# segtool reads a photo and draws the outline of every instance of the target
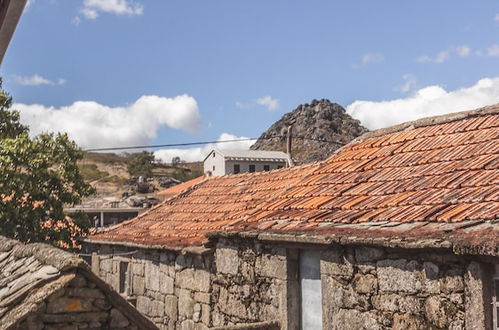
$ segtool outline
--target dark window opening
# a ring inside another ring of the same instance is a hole
[[[251,173],[255,172],[255,166],[256,165],[252,164],[250,165],[249,166],[249,172]]]
[[[269,171],[270,170],[270,166],[268,165],[264,165],[263,169],[265,170],[263,171]]]
[[[240,173],[240,164],[234,164],[234,174],[236,174]]]
[[[278,164],[277,169],[279,169],[283,168],[283,165],[279,165]]]
[[[127,289],[128,283],[127,279],[129,262],[120,262],[119,265],[120,269],[119,270],[119,293],[121,293],[128,294]]]
[[[213,165],[213,171],[215,171],[215,165]]]

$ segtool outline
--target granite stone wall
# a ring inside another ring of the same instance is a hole
[[[77,274],[75,278],[65,288],[61,289],[49,297],[41,304],[36,312],[31,314],[24,320],[15,327],[18,329],[41,330],[48,330],[63,329],[67,330],[88,329],[140,329],[137,325],[119,310],[113,307],[107,296],[92,282],[88,280],[81,274]]]
[[[169,251],[140,249],[132,255],[122,255],[134,249],[107,245],[91,245],[89,250],[100,251],[98,261],[93,260],[92,269],[118,290],[120,262],[128,263],[129,295],[139,311],[150,318],[162,329],[200,329],[217,328],[263,322],[279,322],[281,329],[299,329],[300,301],[300,290],[298,278],[299,251],[312,245],[289,245],[285,247],[250,239],[220,238],[211,252],[203,255]],[[457,256],[442,250],[413,250],[356,246],[321,246],[321,274],[324,329],[485,329],[490,320],[487,315],[487,267],[475,257]]]
[[[484,277],[482,265],[470,259],[436,251],[419,251],[396,249],[381,249],[365,247],[337,247],[323,251],[321,262],[321,273],[323,305],[323,322],[326,329],[479,329],[486,329],[486,301]]]
[[[224,241],[220,243],[216,251],[202,255],[190,253],[148,249],[136,249],[110,245],[86,245],[86,252],[98,253],[91,259],[93,271],[117,290],[123,292],[142,314],[146,315],[161,329],[207,329],[212,327],[227,326],[265,321],[277,321],[286,317],[287,295],[286,286],[288,286],[286,248],[270,248],[248,242],[244,247],[231,245]],[[125,290],[120,282],[120,268],[123,272],[123,264],[127,267]]]

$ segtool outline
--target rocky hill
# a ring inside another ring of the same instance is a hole
[[[286,139],[287,129],[289,125],[293,125],[293,130],[292,157],[295,162],[301,164],[325,159],[331,155],[335,150],[359,136],[368,131],[358,121],[349,116],[341,105],[333,103],[326,99],[314,100],[309,104],[304,104],[300,105],[294,110],[284,115],[280,120],[276,122],[266,131],[261,136],[251,148],[254,150],[276,150],[286,152]]]

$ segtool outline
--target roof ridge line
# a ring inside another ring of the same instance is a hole
[[[65,271],[74,268],[85,268],[86,264],[83,260],[74,254],[51,245],[44,243],[28,243],[28,244],[2,236],[0,236],[0,251],[6,252],[10,252],[19,257],[23,257],[31,255],[34,256],[37,260],[46,265],[50,265],[56,268],[60,271]]]
[[[474,117],[482,116],[499,113],[499,103],[474,109],[440,115],[421,118],[413,121],[410,121],[395,125],[382,128],[367,132],[356,138],[345,146],[351,146],[369,139],[384,136],[390,134],[408,130],[412,130],[416,128],[437,125]]]

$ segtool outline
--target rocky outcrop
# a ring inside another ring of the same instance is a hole
[[[273,150],[286,152],[286,135],[288,126],[293,125],[293,137],[292,156],[296,163],[306,163],[325,159],[331,155],[334,151],[367,131],[358,121],[349,116],[341,105],[333,103],[326,99],[314,100],[309,104],[304,104],[300,105],[294,110],[284,115],[280,120],[276,122],[265,132],[260,137],[251,148],[254,150]]]

